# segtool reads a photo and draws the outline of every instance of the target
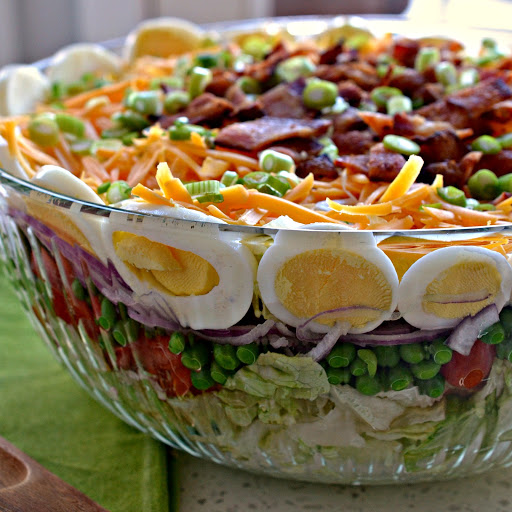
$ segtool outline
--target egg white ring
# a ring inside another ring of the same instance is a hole
[[[27,180],[28,177],[25,171],[19,162],[10,153],[7,142],[4,138],[0,136],[0,167],[15,177]],[[19,132],[19,126],[15,129]]]
[[[306,232],[296,233],[283,231],[276,234],[274,243],[264,254],[259,264],[257,276],[258,285],[262,300],[270,312],[280,320],[294,327],[299,327],[309,320],[309,318],[295,316],[281,303],[275,291],[275,280],[280,268],[291,258],[311,250],[326,249],[342,249],[359,255],[379,268],[390,285],[392,295],[390,307],[381,314],[379,318],[358,328],[350,327],[347,332],[352,333],[361,333],[370,331],[391,317],[396,308],[397,300],[398,278],[396,271],[390,259],[375,244],[375,239],[371,233],[357,232],[345,233],[321,232]],[[312,320],[307,325],[311,331],[323,333],[328,332],[332,327]]]
[[[404,319],[413,326],[424,329],[450,328],[457,325],[464,317],[452,318],[443,318],[423,310],[422,303],[426,287],[443,272],[459,262],[462,257],[467,257],[469,261],[483,261],[487,263],[492,262],[499,273],[501,277],[500,291],[496,298],[496,306],[499,312],[508,301],[509,303],[512,289],[512,269],[507,260],[502,254],[486,248],[471,246],[452,246],[438,249],[422,257],[413,264],[403,276],[398,289],[398,308]]]
[[[134,300],[150,307],[154,307],[179,322],[181,326],[196,329],[223,329],[228,328],[240,321],[251,306],[254,288],[256,261],[249,249],[242,245],[239,241],[227,239],[216,228],[216,237],[212,233],[212,229],[203,230],[196,224],[193,229],[170,225],[165,226],[147,227],[144,220],[159,221],[154,218],[144,219],[139,223],[130,223],[126,221],[126,214],[111,215],[111,221],[103,225],[102,238],[109,258],[119,273],[134,292]],[[219,277],[219,283],[204,295],[176,296],[153,287],[150,282],[139,279],[117,255],[113,243],[113,234],[118,231],[127,232],[198,255],[212,265]]]

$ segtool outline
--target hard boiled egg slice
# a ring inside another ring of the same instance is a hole
[[[181,326],[196,329],[221,329],[230,327],[240,321],[251,306],[254,288],[256,261],[250,250],[240,243],[238,234],[220,231],[214,223],[210,223],[211,217],[194,211],[194,221],[203,220],[204,224],[176,221],[167,217],[188,218],[191,211],[184,208],[158,206],[152,213],[158,212],[159,216],[130,218],[124,213],[111,214],[109,223],[104,225],[103,240],[111,260],[122,277],[134,291],[134,301],[154,309],[159,315],[176,320]],[[121,206],[137,211],[136,201]],[[139,212],[148,213],[151,205],[141,205]]]
[[[453,327],[468,315],[474,315],[489,304],[495,304],[499,311],[509,301],[512,288],[512,270],[504,255],[486,248],[468,246],[452,246],[436,250],[422,257],[410,266],[401,281],[398,294],[398,308],[405,320],[416,327],[426,329],[446,328]]]
[[[51,60],[47,73],[48,79],[53,83],[55,82],[70,83],[78,81],[87,73],[95,73],[118,74],[121,69],[121,58],[112,52],[107,50],[98,44],[88,43],[77,43],[64,48],[55,54]]]
[[[26,114],[33,111],[38,103],[44,101],[48,94],[50,87],[50,83],[47,77],[42,73],[36,67],[28,65],[10,65],[3,68],[0,72],[0,115],[10,116]]]
[[[0,168],[1,168],[9,173],[14,176],[23,179],[28,179],[27,174],[16,158],[12,156],[9,150],[8,142],[4,138],[0,136]],[[19,130],[18,126],[15,130]]]
[[[305,231],[284,231],[277,232],[273,245],[264,254],[259,265],[257,277],[262,300],[270,312],[281,321],[296,327],[306,324],[309,329],[316,332],[327,332],[336,322],[346,322],[348,332],[359,333],[371,330],[390,317],[396,308],[397,275],[389,258],[377,247],[372,234],[359,232]]]
[[[77,244],[100,259],[106,261],[105,252],[101,243],[101,223],[106,222],[105,217],[81,212],[81,203],[73,203],[69,209],[62,208],[45,202],[46,198],[39,198],[35,192],[27,201],[27,212],[55,231],[60,237],[72,245]],[[30,181],[41,187],[79,200],[102,205],[104,204],[100,197],[87,185],[81,180],[65,169],[54,165],[44,165]]]

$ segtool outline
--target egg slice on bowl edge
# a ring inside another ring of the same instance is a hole
[[[259,265],[257,279],[262,300],[270,313],[283,322],[294,327],[305,327],[312,332],[327,333],[336,325],[344,326],[339,333],[361,333],[370,331],[391,317],[396,308],[398,283],[397,274],[389,258],[378,248],[371,233],[351,231],[334,232],[329,230],[313,231],[280,231],[276,234],[273,245],[264,253]]]
[[[489,304],[495,304],[498,312],[510,301],[512,288],[512,269],[504,256],[500,253],[486,248],[473,246],[452,246],[434,250],[413,263],[403,276],[398,291],[398,309],[407,322],[420,329],[454,328],[463,318],[475,315]]]
[[[180,207],[155,206],[130,200],[119,206],[140,213],[150,213],[159,217],[137,217],[137,222],[129,221],[126,213],[116,212],[111,214],[109,223],[104,225],[102,235],[109,258],[121,276],[133,290],[133,301],[177,322],[184,328],[201,329],[226,329],[239,322],[251,307],[254,288],[256,261],[250,250],[240,243],[239,234],[220,231],[211,221],[212,217]],[[173,219],[200,221],[205,221],[209,224],[177,222]]]

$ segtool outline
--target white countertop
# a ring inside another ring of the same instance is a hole
[[[492,471],[469,478],[432,483],[407,485],[371,486],[351,487],[347,486],[323,485],[269,478],[227,468],[179,453],[177,466],[180,470],[180,503],[179,512],[255,512],[266,511],[289,512],[332,512],[376,512],[508,512],[512,511],[512,468]]]

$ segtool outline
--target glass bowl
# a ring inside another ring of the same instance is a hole
[[[402,483],[458,477],[512,464],[512,414],[512,309],[509,305],[512,288],[512,225],[407,232],[330,230],[325,225],[254,227],[187,219],[92,204],[49,191],[0,170],[0,261],[33,325],[54,355],[92,396],[127,423],[182,451],[228,466],[284,478],[327,483],[360,484]],[[148,250],[172,261],[171,267],[144,267]],[[296,32],[305,30],[308,18],[290,21]],[[196,291],[192,296],[179,291],[191,283]],[[463,303],[464,319],[454,311]]]

